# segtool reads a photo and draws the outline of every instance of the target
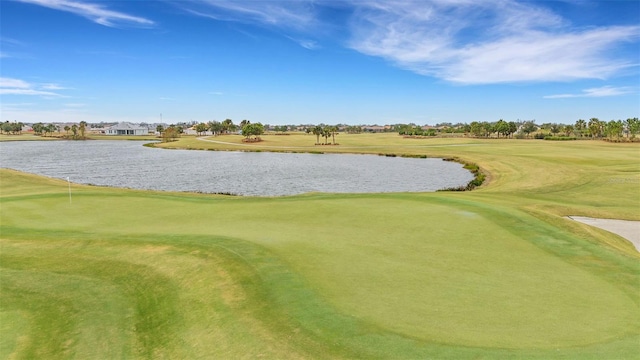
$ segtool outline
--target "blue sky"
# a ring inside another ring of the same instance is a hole
[[[174,123],[183,121],[246,120],[268,124],[328,123],[371,124],[460,122],[535,119],[538,124],[549,122],[572,123],[581,118],[620,119],[640,116],[640,1],[530,1],[496,0],[345,1],[303,0],[292,1],[156,0],[103,1],[89,0],[0,0],[0,80],[1,120],[29,122],[117,121]]]

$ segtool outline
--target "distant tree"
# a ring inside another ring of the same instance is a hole
[[[563,129],[565,136],[569,137],[574,131],[575,129],[573,125],[569,124],[566,124]]]
[[[287,125],[283,125],[281,126],[276,126],[274,127],[274,131],[277,132],[284,133],[288,131],[288,127]]]
[[[332,132],[331,127],[329,126],[324,126],[322,129],[322,135],[325,139],[325,140],[324,144],[327,145],[329,144],[328,138],[331,136]]]
[[[489,137],[494,131],[494,126],[492,123],[488,122],[482,122],[481,125],[483,126],[484,134],[485,137]]]
[[[47,132],[49,134],[52,134],[57,128],[56,126],[52,124],[48,124],[48,125],[42,127],[42,132],[45,137],[47,136]]]
[[[362,133],[362,127],[360,126],[349,126],[346,128],[346,132],[350,134],[358,134]]]
[[[223,130],[225,133],[229,133],[233,131],[235,131],[236,127],[231,119],[226,119],[222,122]]]
[[[64,129],[65,130],[67,137],[71,128],[67,125],[65,125],[64,128]]]
[[[32,125],[32,129],[33,129],[35,135],[41,135],[43,131],[44,127],[44,124],[40,122]]]
[[[241,121],[239,125],[240,129],[243,129],[245,125],[252,123],[248,120],[245,119]]]
[[[201,135],[207,131],[209,127],[206,123],[200,123],[194,126],[195,130],[198,134],[199,135]]]
[[[24,125],[22,122],[18,122],[14,121],[14,122],[5,121],[4,123],[0,124],[0,133],[13,134],[13,135],[20,134]]]
[[[5,121],[0,128],[1,132],[3,132],[7,134],[11,133],[13,128],[12,124],[8,121]]]
[[[79,128],[80,135],[82,139],[85,139],[85,135],[87,124],[87,122],[85,121],[80,121],[78,130]]]
[[[588,123],[589,134],[590,133],[592,137],[592,138],[601,137],[602,133],[602,124],[598,118],[591,118]]]
[[[530,136],[530,134],[538,130],[536,129],[538,128],[534,121],[525,121],[522,126],[521,128],[523,133],[528,137]]]
[[[518,128],[518,126],[515,122],[511,121],[507,123],[508,125],[506,136],[510,136],[516,132]]]
[[[626,119],[625,124],[625,125],[627,129],[627,137],[635,138],[635,137],[640,131],[640,120],[636,117],[634,118],[630,118]]]
[[[338,127],[339,126],[330,126],[330,129],[329,129],[331,133],[333,145],[336,145],[335,139],[335,135],[337,135],[339,130]]]
[[[255,140],[259,141],[260,139],[260,134],[261,136],[264,132],[264,127],[261,123],[257,122],[259,123],[246,123],[242,129],[242,135],[246,137],[248,141],[252,139],[251,138],[253,135],[254,139]]]
[[[557,124],[558,123],[555,123],[551,124],[549,129],[550,131],[554,136],[559,133],[562,129],[561,125]]]
[[[162,136],[162,142],[167,142],[174,141],[177,137],[178,139],[179,135],[178,126],[172,125],[163,131]]]
[[[213,121],[209,122],[209,130],[211,131],[213,135],[218,135],[224,131],[224,127],[223,127],[222,123],[221,123],[217,121]]]
[[[156,132],[160,134],[161,136],[164,131],[164,126],[160,124],[156,126]]]
[[[312,133],[317,136],[316,145],[317,145],[320,143],[319,138],[322,134],[323,136],[323,130],[322,126],[318,125],[312,129]]]
[[[507,136],[509,130],[509,126],[507,122],[502,119],[501,119],[494,125],[493,130],[495,132],[497,132],[498,136],[499,138],[501,133],[506,136]]]
[[[71,130],[73,134],[73,139],[77,139],[78,131],[78,126],[75,124],[74,123],[71,127]]]
[[[583,135],[583,131],[586,129],[587,125],[585,120],[581,119],[580,119],[576,121],[574,127],[576,132],[581,136]]]
[[[624,126],[621,120],[611,120],[605,124],[605,132],[608,138],[613,139],[614,137],[619,140],[622,135]]]
[[[477,137],[484,136],[484,128],[480,122],[474,121],[470,123],[470,131],[473,135]]]

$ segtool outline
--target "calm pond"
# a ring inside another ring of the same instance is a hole
[[[291,195],[312,192],[348,193],[409,192],[427,192],[449,187],[466,185],[474,176],[460,164],[433,158],[424,159],[345,154],[320,154],[171,150],[144,147],[141,142],[133,141],[18,141],[14,142],[0,142],[0,166],[46,176],[70,180],[77,183],[140,189],[218,193],[259,196],[272,196]]]

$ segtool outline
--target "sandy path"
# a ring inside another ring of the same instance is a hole
[[[568,218],[576,221],[608,231],[616,234],[630,241],[640,253],[640,221],[617,220],[592,218],[579,216],[568,216]]]

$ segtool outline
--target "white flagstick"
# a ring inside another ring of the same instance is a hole
[[[72,200],[71,195],[71,186],[69,177],[67,177],[68,183],[69,195],[69,199],[71,205]]]

